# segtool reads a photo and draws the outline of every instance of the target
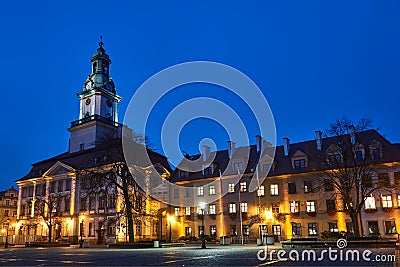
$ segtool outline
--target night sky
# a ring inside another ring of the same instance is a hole
[[[264,93],[275,118],[278,146],[284,136],[295,142],[314,139],[314,130],[324,130],[336,118],[346,115],[355,121],[364,116],[370,116],[382,134],[392,142],[400,142],[399,104],[400,90],[400,1],[257,1],[108,1],[42,1],[7,1],[2,3],[0,18],[1,84],[3,119],[0,135],[1,161],[0,190],[5,189],[28,172],[32,163],[57,155],[67,150],[69,134],[67,130],[71,121],[78,119],[80,103],[75,95],[83,89],[83,84],[91,69],[90,57],[98,47],[99,35],[103,35],[104,47],[112,60],[110,71],[116,85],[117,93],[124,98],[120,106],[120,121],[135,90],[147,79],[164,68],[183,62],[198,60],[215,61],[229,65],[248,75]],[[153,116],[148,133],[156,147],[160,148],[159,125],[171,109],[181,101],[200,96],[214,97],[234,107],[248,126],[249,135],[252,139],[257,133],[250,111],[238,98],[219,88],[208,85],[196,84],[179,88],[161,101]],[[208,120],[194,120],[183,129],[180,138],[181,150],[191,153],[198,153],[198,141],[205,137],[213,138],[219,149],[226,149],[228,137],[222,126]]]

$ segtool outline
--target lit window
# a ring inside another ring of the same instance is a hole
[[[270,187],[270,194],[271,196],[275,196],[279,195],[278,184],[271,184]]]
[[[279,209],[280,205],[279,203],[273,203],[272,206],[272,212],[275,213],[279,213],[280,211],[280,207]]]
[[[214,204],[210,204],[209,207],[209,214],[214,215],[216,214],[216,205]]]
[[[393,204],[392,206],[392,196],[390,195],[385,195],[387,196],[382,196],[382,208],[392,208]]]
[[[308,226],[308,232],[309,236],[313,236],[317,235],[317,224],[315,223],[309,223]]]
[[[236,204],[234,203],[230,203],[229,206],[229,213],[236,213]]]
[[[257,193],[258,196],[265,196],[265,190],[263,185],[261,185],[258,190]]]
[[[240,204],[241,208],[241,212],[247,212],[248,211],[248,207],[247,202],[243,202]]]
[[[247,190],[247,186],[246,182],[241,182],[240,185],[240,191],[242,192],[246,192]]]
[[[294,201],[290,202],[290,212],[293,213],[299,213],[299,201]]]
[[[301,236],[301,224],[299,223],[292,223],[292,235],[295,236]]]
[[[216,194],[216,190],[215,185],[210,185],[209,188],[209,195],[215,195]]]
[[[175,216],[179,216],[180,214],[180,208],[179,207],[175,207],[174,210],[174,214]]]
[[[198,188],[197,186],[197,195],[199,196],[203,196],[204,194],[204,190],[203,186],[199,186]]]
[[[301,159],[297,160],[294,160],[294,168],[297,169],[305,168],[306,167],[305,164],[305,159]]]
[[[230,183],[228,185],[228,193],[234,193],[235,191],[235,187],[234,189],[235,185],[236,184]]]
[[[185,207],[185,215],[190,216],[191,214],[191,208],[189,207]]]
[[[370,235],[379,235],[379,232],[378,221],[368,221],[368,231]]]
[[[210,225],[210,235],[215,237],[217,233],[216,225]]]
[[[365,201],[365,209],[376,209],[375,200],[376,199],[372,196],[370,196],[366,198]]]
[[[337,223],[328,223],[328,226],[329,232],[333,233],[337,233],[339,232],[338,229]]]
[[[308,201],[306,202],[307,208],[307,212],[313,212],[317,211],[315,209],[315,201]]]
[[[312,192],[312,181],[304,181],[304,193],[308,193]]]
[[[388,234],[397,234],[396,226],[395,221],[385,221],[385,233]]]
[[[249,225],[243,225],[242,231],[243,229],[243,235],[245,236],[249,236]]]

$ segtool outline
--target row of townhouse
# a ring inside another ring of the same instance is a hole
[[[254,240],[262,235],[273,235],[276,240],[284,240],[296,237],[320,237],[324,234],[344,232],[350,234],[354,232],[351,219],[341,195],[326,174],[326,169],[322,167],[324,162],[339,157],[336,152],[332,155],[331,151],[338,151],[335,137],[323,138],[321,132],[317,131],[315,140],[291,144],[287,138],[284,139],[284,145],[276,147],[273,159],[266,163],[259,160],[263,149],[270,146],[257,135],[256,145],[236,148],[233,142],[229,142],[228,149],[210,153],[210,147],[204,146],[201,155],[187,156],[192,160],[199,161],[202,169],[191,172],[186,163],[182,163],[173,173],[170,179],[177,187],[171,190],[169,215],[170,213],[171,240],[200,237],[204,231],[205,235],[217,239],[222,236],[232,237],[232,242],[239,242],[242,236],[247,240]],[[397,237],[400,225],[400,144],[392,144],[375,130],[369,130],[353,134],[356,141],[354,144],[356,161],[365,160],[374,167],[374,182],[382,185],[366,198],[364,207],[360,215],[362,235],[374,235],[384,237]]]

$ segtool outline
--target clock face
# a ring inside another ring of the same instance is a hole
[[[90,89],[92,85],[92,82],[90,81],[88,82],[87,82],[85,87],[86,89]]]
[[[106,104],[107,104],[108,107],[111,107],[112,105],[112,101],[111,100],[107,100]]]
[[[86,100],[86,105],[89,105],[91,103],[91,99],[89,98],[87,99]]]

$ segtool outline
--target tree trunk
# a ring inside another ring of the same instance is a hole
[[[359,223],[358,219],[358,215],[354,209],[352,207],[350,210],[350,215],[352,222],[354,230],[354,234],[356,237],[360,237]]]
[[[131,203],[128,189],[128,185],[126,181],[127,180],[122,179],[123,187],[123,192],[124,200],[126,208],[126,212],[127,228],[129,240],[129,243],[134,243],[134,233],[132,207],[132,203]]]
[[[48,226],[49,230],[49,236],[48,234],[49,238],[49,243],[51,243],[52,237],[52,219],[51,210],[49,213],[49,222]]]

